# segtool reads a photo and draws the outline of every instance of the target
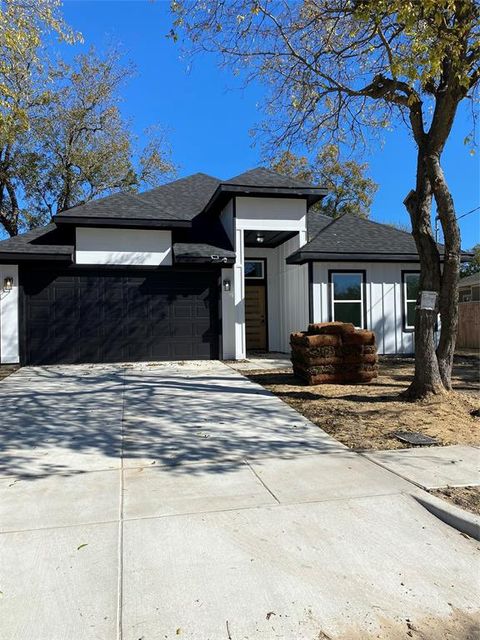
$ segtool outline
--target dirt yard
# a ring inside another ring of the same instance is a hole
[[[429,492],[436,496],[447,500],[455,505],[468,510],[480,516],[480,487],[476,486],[471,487],[455,487],[442,489],[432,490]]]
[[[14,371],[18,370],[19,366],[17,365],[0,365],[0,381],[13,373],[14,373]]]
[[[354,450],[404,448],[408,446],[391,435],[393,431],[419,431],[436,439],[440,445],[461,444],[480,445],[480,418],[472,416],[471,412],[480,408],[480,361],[474,357],[457,357],[454,374],[454,392],[445,396],[414,403],[406,402],[399,399],[400,392],[407,387],[413,373],[413,358],[381,357],[379,377],[369,384],[307,386],[290,371],[256,371],[244,372],[248,377],[271,391],[334,437]]]

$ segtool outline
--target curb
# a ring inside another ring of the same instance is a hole
[[[480,542],[480,517],[466,511],[430,494],[426,500],[423,496],[412,494],[412,497],[422,506],[435,516],[448,525],[476,540]]]

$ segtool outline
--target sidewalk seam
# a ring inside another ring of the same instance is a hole
[[[119,472],[120,476],[119,491],[119,506],[118,529],[118,565],[117,588],[117,640],[122,640],[123,636],[123,623],[122,614],[123,592],[123,528],[124,506],[124,478],[123,471],[124,471],[123,450],[125,407],[126,369],[122,369],[123,380],[122,395],[122,412],[120,424],[120,465]]]

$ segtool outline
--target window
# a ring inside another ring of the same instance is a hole
[[[264,279],[264,260],[246,260],[244,266],[245,278],[250,279]]]
[[[419,272],[402,272],[403,288],[403,308],[404,330],[414,330],[417,300],[419,293],[419,278],[420,276]]]
[[[331,315],[333,321],[348,322],[352,323],[356,328],[364,328],[365,324],[364,272],[330,272],[331,292]]]

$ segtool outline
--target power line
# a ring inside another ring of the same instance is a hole
[[[458,220],[480,209],[480,206],[477,206],[477,207],[457,217],[457,221]]]

